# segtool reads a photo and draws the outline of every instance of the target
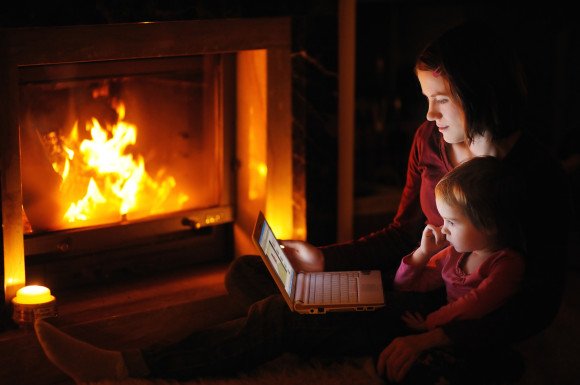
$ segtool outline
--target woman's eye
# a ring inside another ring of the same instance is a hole
[[[434,101],[438,104],[444,104],[448,102],[448,99],[441,99]]]

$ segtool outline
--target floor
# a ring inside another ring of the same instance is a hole
[[[579,383],[580,373],[580,327],[577,322],[580,318],[580,266],[568,268],[567,287],[560,312],[550,327],[541,334],[521,344],[517,347],[525,358],[526,370],[522,379],[514,385],[570,385]],[[109,345],[114,349],[118,344],[132,343],[131,334],[135,334],[141,340],[160,336],[150,325],[155,324],[157,328],[166,329],[161,325],[167,325],[167,320],[148,316],[138,315],[140,328],[132,328],[133,333],[126,333],[127,325],[134,325],[137,320],[130,317],[125,321],[114,323],[110,321],[91,327],[79,319],[94,310],[87,305],[80,311],[77,306],[75,312],[70,311],[67,319],[82,324],[79,328],[71,328],[77,337],[100,346]],[[180,284],[176,286],[176,292],[192,295],[204,296],[209,287],[216,286],[219,280],[213,279],[211,274],[206,274],[202,280],[188,282],[187,290]],[[196,320],[186,318],[183,313],[195,314],[194,319],[208,309],[200,305],[192,309],[181,306],[168,307],[159,317],[171,318],[175,322],[183,319],[183,323],[190,324]],[[138,293],[127,293],[135,304],[142,303],[139,298],[147,295],[146,288],[141,288]],[[31,345],[27,357],[33,357],[30,352],[36,353],[35,360],[38,367],[38,359],[43,359],[35,343],[29,341]],[[29,385],[46,385],[47,382],[31,377],[18,383]],[[110,300],[109,308],[115,310],[117,302],[124,303],[126,309],[127,297],[119,296],[118,301]],[[55,375],[61,381],[50,381],[51,384],[68,385],[73,383]],[[172,291],[167,291],[177,303],[183,301]],[[47,379],[46,373],[53,374],[50,367],[40,372]],[[99,298],[85,300],[90,304],[98,303]],[[289,366],[295,368],[288,370],[301,371],[300,366]],[[3,363],[0,367],[0,372],[8,370]],[[16,368],[22,366],[16,363],[6,365]],[[108,333],[94,333],[94,330],[104,330]],[[232,379],[231,385],[243,384]],[[63,305],[61,311],[67,313],[67,308]],[[8,358],[14,354],[6,353]],[[304,385],[312,382],[302,381]],[[322,381],[321,383],[334,383]],[[98,313],[103,313],[102,308]]]
[[[541,334],[519,345],[518,349],[524,355],[526,363],[526,371],[523,378],[517,383],[523,385],[546,385],[550,384],[569,385],[580,383],[580,326],[578,322],[580,318],[580,267],[569,267],[567,287],[560,312],[552,325]]]

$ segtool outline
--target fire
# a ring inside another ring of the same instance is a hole
[[[117,105],[118,120],[116,124],[103,127],[95,117],[85,124],[85,134],[80,131],[78,121],[74,124],[67,137],[59,138],[53,137],[53,155],[58,154],[57,161],[52,162],[52,167],[61,177],[60,191],[63,198],[70,203],[63,219],[70,224],[91,224],[139,218],[149,215],[180,209],[188,199],[187,195],[173,191],[176,186],[175,178],[167,174],[164,169],[160,169],[153,178],[146,170],[144,157],[135,152],[134,146],[137,142],[137,126],[125,121],[125,108],[123,102]],[[82,140],[82,136],[89,137]]]

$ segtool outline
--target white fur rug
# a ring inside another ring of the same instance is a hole
[[[249,372],[241,374],[236,377],[199,379],[182,382],[171,380],[161,380],[131,379],[120,381],[100,381],[82,385],[293,385],[297,384],[302,385],[385,385],[384,381],[379,378],[376,372],[373,361],[370,357],[362,358],[351,358],[343,360],[341,362],[316,359],[305,360],[293,355],[287,354]]]

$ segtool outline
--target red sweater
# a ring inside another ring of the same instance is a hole
[[[418,128],[412,145],[408,162],[406,182],[396,215],[392,223],[380,230],[353,242],[329,246],[322,248],[325,258],[326,270],[374,269],[393,270],[397,268],[402,257],[417,247],[424,226],[428,223],[438,226],[444,224],[435,203],[434,188],[440,179],[453,168],[447,158],[443,140],[435,125],[430,122],[426,122]]]
[[[446,289],[448,304],[429,314],[426,318],[426,326],[430,330],[456,319],[476,319],[492,312],[505,303],[507,299],[517,291],[523,277],[524,269],[524,262],[521,255],[509,249],[503,249],[495,252],[486,258],[476,271],[470,274],[465,273],[461,267],[463,259],[467,257],[469,253],[459,253],[453,247],[449,246],[432,257],[425,266],[416,266],[409,264],[410,255],[403,258],[394,280],[394,286],[397,290],[410,291],[427,291],[436,289],[444,285]]]
[[[512,149],[503,160],[513,168],[525,186],[526,196],[521,198],[525,209],[522,220],[527,246],[525,256],[526,268],[521,291],[500,309],[478,320],[455,321],[443,326],[445,332],[457,347],[472,347],[502,344],[526,338],[544,329],[554,318],[558,310],[564,285],[565,271],[562,265],[566,259],[570,209],[570,199],[567,180],[560,165],[538,141],[524,131]],[[425,121],[417,130],[412,145],[408,162],[406,182],[396,216],[391,224],[378,231],[351,242],[323,247],[326,270],[373,269],[394,272],[404,256],[417,247],[425,224],[441,225],[442,221],[436,209],[434,193],[434,187],[444,174],[452,168],[444,149],[445,144],[434,123]]]

